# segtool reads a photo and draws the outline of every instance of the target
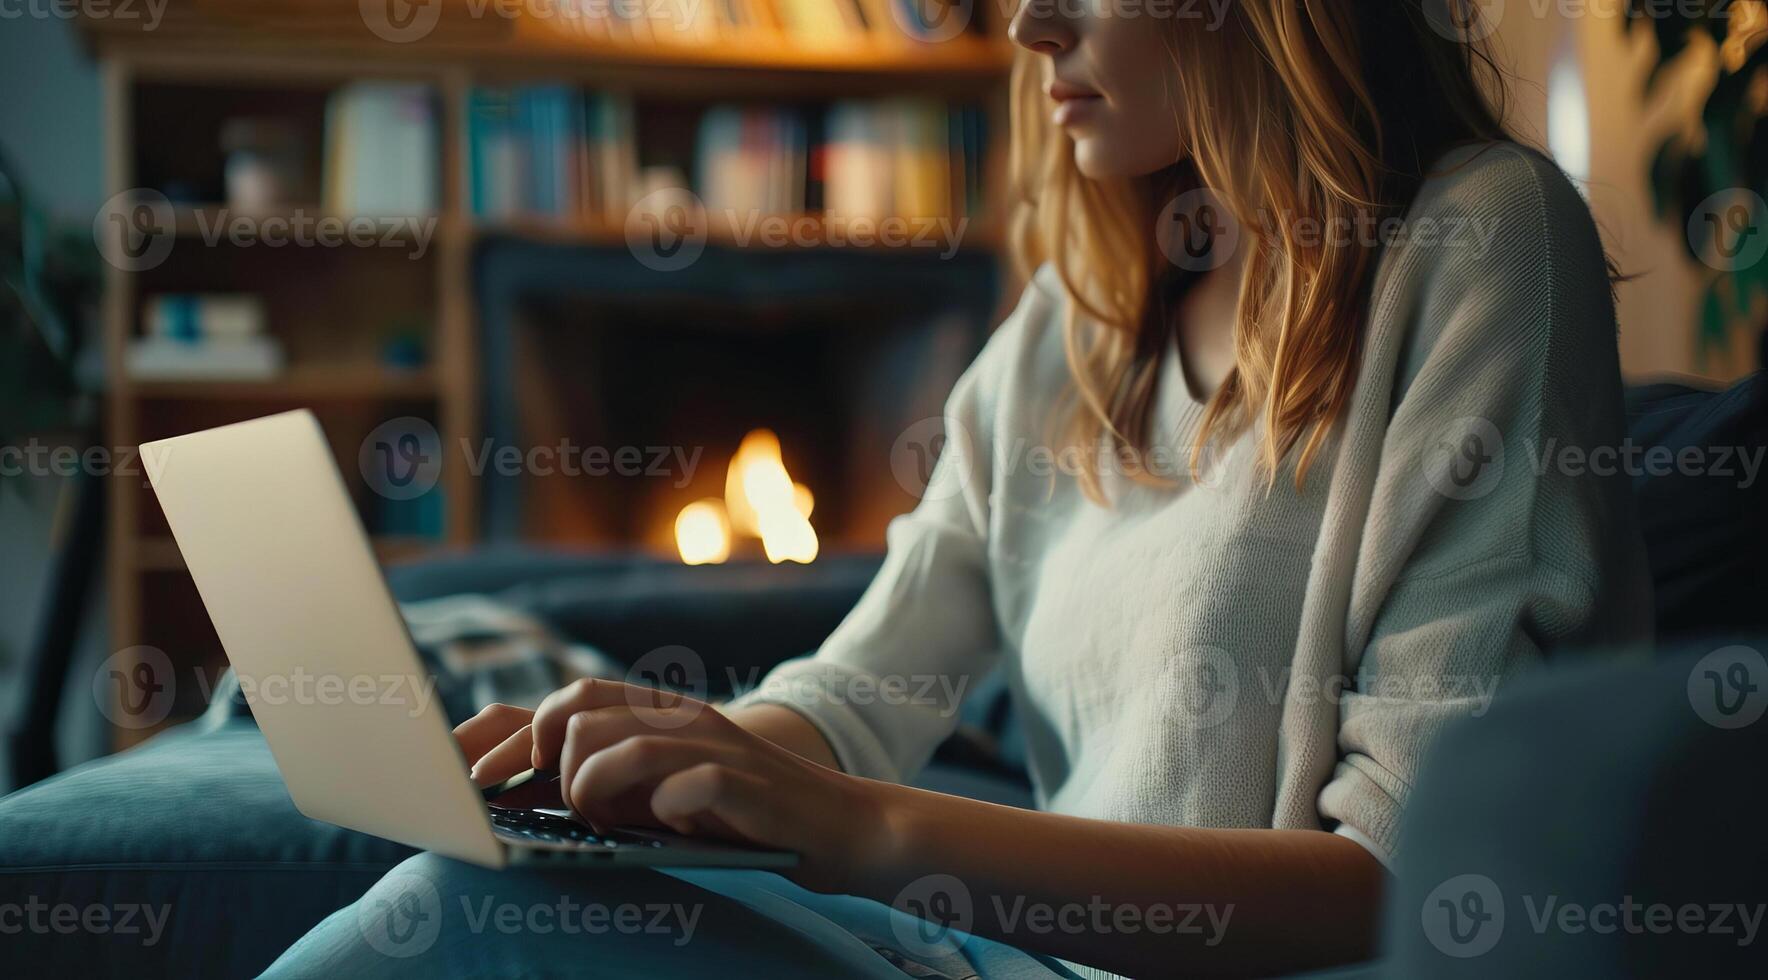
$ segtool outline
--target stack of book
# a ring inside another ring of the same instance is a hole
[[[656,183],[655,173],[691,172],[693,189],[710,212],[772,215],[825,214],[831,217],[935,219],[975,215],[984,205],[985,114],[981,107],[914,98],[840,102],[827,107],[711,105],[701,112],[691,134],[691,166],[641,167],[641,114],[629,99],[553,85],[516,89],[480,89],[471,94],[469,114],[469,159],[472,213],[483,219],[537,218],[602,225],[623,223],[629,208]]]
[[[346,85],[333,93],[327,105],[322,189],[323,207],[333,214],[395,217],[429,215],[438,211],[440,198],[438,107],[434,93],[426,85],[388,82],[363,82]]]
[[[266,334],[266,316],[262,302],[253,295],[219,294],[161,294],[149,298],[144,305],[144,335],[133,339],[126,353],[126,371],[135,380],[263,380],[280,374],[284,366],[283,352],[276,340]]]

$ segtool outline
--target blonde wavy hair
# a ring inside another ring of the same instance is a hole
[[[1441,33],[1414,0],[1236,0],[1218,31],[1179,18],[1164,26],[1173,62],[1170,76],[1149,82],[1171,86],[1186,158],[1160,173],[1135,179],[1092,180],[1077,172],[1072,138],[1050,123],[1042,58],[1022,50],[1014,66],[1011,106],[1012,251],[1022,276],[1050,261],[1071,299],[1064,337],[1072,383],[1052,419],[1055,444],[1082,449],[1079,478],[1089,498],[1105,501],[1095,449],[1141,458],[1148,446],[1160,357],[1173,329],[1158,296],[1195,278],[1166,261],[1156,241],[1156,223],[1167,203],[1189,190],[1205,188],[1239,220],[1246,255],[1234,339],[1234,367],[1207,407],[1190,461],[1194,472],[1211,441],[1259,425],[1260,461],[1271,488],[1288,460],[1298,489],[1352,394],[1358,371],[1360,336],[1379,250],[1371,245],[1336,246],[1301,231],[1304,217],[1319,222],[1383,220],[1403,213],[1433,160],[1458,144],[1509,138],[1503,126],[1503,78],[1485,48]],[[1471,0],[1422,0],[1449,8]],[[1163,482],[1142,466],[1136,479]]]

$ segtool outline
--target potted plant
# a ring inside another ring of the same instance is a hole
[[[1666,68],[1696,45],[1711,45],[1718,52],[1719,72],[1697,123],[1669,137],[1656,151],[1651,168],[1652,195],[1660,218],[1684,228],[1691,258],[1709,271],[1698,309],[1697,355],[1703,358],[1732,350],[1735,343],[1762,343],[1761,331],[1768,318],[1768,204],[1768,92],[1768,11],[1761,4],[1719,0],[1681,0],[1673,5],[1656,0],[1626,0],[1625,30],[1654,33],[1657,44],[1656,61],[1645,82],[1648,96],[1662,85]]]

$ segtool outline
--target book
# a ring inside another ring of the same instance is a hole
[[[191,341],[158,336],[133,338],[125,352],[124,366],[128,375],[135,380],[267,380],[281,374],[284,368],[284,356],[281,346],[272,337],[260,336]]]
[[[327,211],[347,215],[398,217],[434,214],[439,208],[440,196],[438,111],[434,93],[423,83],[356,82],[337,89],[327,101],[322,204]]]

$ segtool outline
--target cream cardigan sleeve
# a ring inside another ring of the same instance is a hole
[[[1477,218],[1494,231],[1482,247],[1423,247],[1395,288],[1389,317],[1406,336],[1375,479],[1358,550],[1346,631],[1348,689],[1339,704],[1336,769],[1317,800],[1321,817],[1344,824],[1388,854],[1395,852],[1400,812],[1434,734],[1449,720],[1480,713],[1499,685],[1542,659],[1544,650],[1588,648],[1608,653],[1649,636],[1650,605],[1627,480],[1609,469],[1624,439],[1615,321],[1598,233],[1580,196],[1550,163],[1519,149],[1502,146],[1487,152],[1510,155],[1420,209],[1439,227]]]
[[[1022,340],[1028,321],[1047,316],[1050,297],[1041,283],[1033,283],[952,391],[944,410],[944,438],[927,438],[918,450],[937,459],[918,506],[889,525],[885,563],[853,610],[812,657],[786,662],[769,673],[760,686],[736,699],[734,706],[768,703],[791,707],[810,720],[827,740],[845,773],[899,783],[914,776],[956,727],[962,698],[999,663],[1001,647],[986,563],[995,414],[1005,375],[1027,352]],[[892,461],[894,466],[913,466],[913,454]],[[899,455],[916,447],[896,447]],[[931,424],[916,425],[917,435]]]

